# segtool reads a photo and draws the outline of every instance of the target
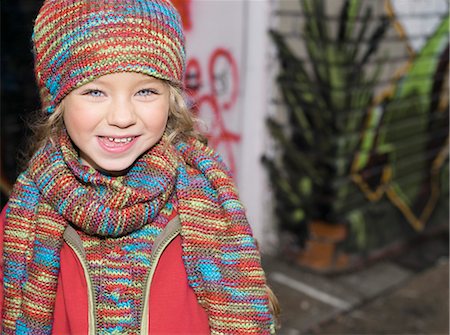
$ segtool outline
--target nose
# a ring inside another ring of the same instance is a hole
[[[135,124],[137,119],[135,111],[135,107],[132,102],[127,99],[116,99],[112,101],[112,104],[107,116],[107,120],[110,125],[120,128],[126,128],[131,126]]]

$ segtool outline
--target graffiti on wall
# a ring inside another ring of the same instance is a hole
[[[177,9],[182,19],[183,25],[185,31],[190,31],[192,27],[191,12],[192,0],[173,0],[172,2],[173,4]]]
[[[206,134],[210,145],[220,152],[228,164],[233,173],[236,169],[236,147],[239,143],[241,138],[239,132],[231,126],[229,120],[236,112],[239,93],[239,69],[236,57],[227,46],[215,44],[202,58],[191,56],[188,49],[186,69],[185,84],[189,97],[192,101],[193,110],[196,116],[205,123],[206,127],[202,129]],[[201,47],[198,43],[206,43],[200,39],[196,40],[195,28],[204,29],[205,25],[201,22],[196,22],[193,10],[193,1],[179,0],[174,2],[182,17],[185,30],[189,33],[189,44],[192,48]]]
[[[211,146],[215,148],[220,148],[232,171],[236,170],[236,159],[232,147],[240,141],[240,135],[228,128],[223,115],[230,112],[235,106],[237,101],[239,89],[239,76],[236,62],[231,53],[225,49],[221,48],[216,48],[209,57],[206,74],[198,59],[194,58],[188,59],[185,84],[194,101],[194,111],[198,117],[206,122],[208,126],[206,132]]]
[[[448,3],[443,10],[440,0],[414,1],[423,4],[420,11],[404,13],[412,1],[406,0],[386,0],[382,2],[344,0],[336,15],[327,16],[320,12],[336,4],[333,0],[304,0],[301,5],[305,22],[297,34],[279,28],[271,33],[278,50],[280,69],[278,79],[287,125],[273,118],[268,119],[269,128],[279,147],[280,156],[265,160],[273,186],[281,231],[293,234],[297,244],[305,243],[305,256],[317,236],[316,223],[327,223],[320,226],[321,232],[326,231],[330,240],[334,237],[334,227],[344,227],[338,249],[361,254],[384,247],[446,222],[445,213],[448,209],[448,116],[449,24]],[[302,54],[293,51],[296,46],[303,46]],[[419,32],[411,32],[412,26],[419,26]],[[290,44],[293,38],[299,39],[301,43]]]
[[[393,24],[410,56],[405,66],[396,74],[393,85],[383,92],[376,105],[369,111],[361,147],[365,149],[359,151],[352,166],[352,178],[371,202],[378,202],[384,195],[397,208],[416,231],[422,231],[432,215],[440,197],[442,181],[441,177],[448,161],[448,87],[444,84],[448,82],[449,56],[448,31],[449,19],[448,15],[443,17],[436,14],[448,12],[448,5],[443,1],[414,1],[423,17],[410,13],[411,8],[418,9],[401,0],[386,1],[386,10]],[[373,168],[369,160],[380,162],[384,162],[378,183],[369,183],[364,177],[365,172]],[[423,171],[422,178],[410,179],[406,176]],[[409,161],[414,154],[413,162]]]

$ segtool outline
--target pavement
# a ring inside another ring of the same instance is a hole
[[[449,334],[449,248],[448,231],[406,248],[401,252],[350,272],[333,275],[318,274],[288,263],[281,257],[263,256],[263,265],[270,285],[280,302],[281,308],[280,327],[277,335],[320,335],[324,334],[343,335],[359,334],[376,335],[380,334],[413,335],[438,335]]]

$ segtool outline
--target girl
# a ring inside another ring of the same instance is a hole
[[[241,204],[228,171],[221,159],[201,141],[182,96],[182,81],[185,68],[184,38],[179,15],[168,0],[46,0],[36,19],[33,36],[36,76],[42,100],[44,115],[35,140],[36,150],[25,171],[18,178],[2,221],[3,237],[3,258],[2,329],[4,334],[267,334],[274,332],[274,323],[259,255]]]

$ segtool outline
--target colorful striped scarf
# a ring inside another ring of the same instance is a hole
[[[79,232],[84,251],[84,255],[92,285],[93,299],[95,303],[95,321],[98,335],[107,334],[122,334],[135,335],[140,334],[141,324],[144,307],[144,300],[147,280],[154,259],[151,252],[159,235],[166,227],[171,217],[175,217],[177,210],[176,198],[174,195],[162,210],[154,221],[131,233],[118,238],[100,238]]]
[[[3,334],[51,334],[54,307],[59,270],[59,256],[63,241],[63,233],[69,223],[88,234],[109,237],[125,236],[158,220],[161,211],[172,197],[176,197],[181,226],[183,258],[189,282],[201,304],[209,314],[209,323],[212,334],[268,334],[274,332],[273,318],[269,309],[264,274],[261,268],[259,255],[241,203],[238,198],[234,184],[221,159],[213,150],[194,139],[173,145],[167,143],[165,137],[138,160],[124,176],[110,177],[81,164],[68,136],[64,132],[57,145],[48,145],[33,157],[27,170],[19,176],[9,202],[4,237],[4,287]]]

